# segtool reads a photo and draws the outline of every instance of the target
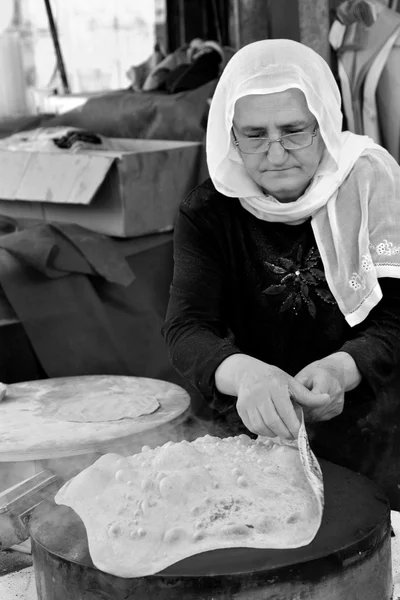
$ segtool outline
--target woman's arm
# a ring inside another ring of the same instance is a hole
[[[351,331],[352,335],[339,351],[305,366],[296,376],[296,380],[315,393],[328,393],[331,400],[324,405],[306,408],[306,415],[308,419],[317,421],[330,419],[342,412],[345,399],[345,393],[354,389],[363,381],[369,386],[376,398],[400,366],[400,280],[386,278],[380,280],[383,298],[362,323]]]
[[[224,252],[222,228],[212,211],[199,207],[189,208],[186,201],[179,211],[174,234],[174,272],[166,321],[162,331],[167,343],[172,366],[199,391],[212,407],[218,410],[225,410],[234,404],[235,398],[219,392],[215,385],[214,373],[221,362],[227,357],[240,352],[234,343],[223,318],[223,285],[224,275],[223,256]],[[195,190],[192,197],[199,191]],[[196,197],[192,201],[196,203]]]
[[[379,281],[383,295],[382,299],[361,324],[353,328],[351,338],[341,347],[340,351],[345,352],[351,356],[356,364],[362,378],[369,386],[375,394],[381,390],[392,377],[400,364],[400,280],[392,278],[380,278]]]

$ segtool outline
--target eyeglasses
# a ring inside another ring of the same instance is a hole
[[[270,145],[275,142],[279,142],[285,150],[297,150],[308,147],[313,143],[313,138],[316,136],[319,126],[317,122],[313,130],[310,132],[303,131],[282,136],[278,139],[272,140],[268,138],[258,137],[252,137],[237,139],[232,127],[232,134],[234,139],[233,143],[242,153],[247,154],[265,153],[269,151]]]

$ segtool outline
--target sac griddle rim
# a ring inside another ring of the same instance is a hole
[[[136,578],[138,579],[165,580],[199,580],[205,578],[223,579],[228,578],[232,580],[256,575],[261,579],[273,582],[287,581],[289,573],[293,579],[296,574],[301,577],[303,581],[310,581],[321,578],[321,570],[332,570],[329,568],[347,568],[360,563],[367,559],[377,550],[382,546],[391,529],[389,523],[383,528],[381,523],[375,527],[361,543],[357,542],[340,551],[330,554],[325,554],[311,560],[300,560],[295,564],[283,564],[267,571],[254,571],[246,570],[234,573],[182,574],[173,570],[178,567],[179,562],[165,570],[153,575]],[[48,549],[33,537],[33,544],[39,546],[43,552],[48,553],[54,558],[65,563],[71,563],[80,568],[94,572],[99,572],[111,578],[135,581],[135,578],[122,578],[97,569],[94,565],[88,565],[60,555]],[[357,554],[351,554],[351,549],[358,545]],[[234,548],[239,552],[249,548]],[[324,562],[324,568],[320,561]]]
[[[370,556],[384,541],[390,533],[390,507],[387,498],[374,483],[363,476],[322,460],[320,462],[323,471],[328,472],[332,471],[343,475],[343,484],[346,483],[346,477],[366,493],[369,487],[371,502],[380,507],[380,513],[369,529],[358,528],[351,539],[334,550],[328,549],[310,556],[311,552],[303,551],[308,546],[298,549],[269,551],[265,550],[244,548],[234,548],[227,550],[213,550],[189,557],[176,563],[154,575],[145,576],[146,578],[167,579],[189,579],[207,577],[244,577],[257,573],[264,578],[274,577],[283,570],[300,568],[304,571],[308,570],[306,566],[311,565],[314,569],[318,561],[324,561],[343,568],[359,563]],[[240,570],[220,572],[185,572],[187,567],[180,572],[184,563],[196,562],[196,557],[210,555],[216,558],[210,561],[213,565],[218,560],[218,556],[222,553],[225,557],[243,554],[254,555],[273,551],[275,558],[280,551],[285,555],[292,554],[296,557],[291,561],[285,560],[276,562],[272,568],[257,569],[251,568]],[[31,536],[36,544],[54,557],[63,561],[74,564],[85,569],[90,569],[104,573],[95,567],[89,556],[86,560],[75,560],[65,552],[48,547],[41,540],[41,534],[37,530],[44,521],[36,516],[36,530],[31,531]],[[87,538],[83,523],[72,509],[68,509],[74,516],[75,522],[81,524],[87,543]],[[45,502],[50,511],[64,509],[68,507],[59,506]],[[312,547],[318,538],[319,533],[308,548]],[[305,556],[295,556],[299,552]],[[324,518],[320,529],[323,530]],[[118,579],[136,579],[116,577]],[[37,515],[37,508],[32,516]],[[117,576],[106,574],[112,577]],[[321,571],[319,567],[319,577]]]

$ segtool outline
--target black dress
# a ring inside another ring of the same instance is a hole
[[[238,200],[226,197],[216,191],[209,179],[182,203],[175,228],[174,275],[164,333],[173,367],[195,387],[212,408],[223,414],[231,436],[243,431],[244,427],[235,410],[236,398],[218,393],[214,379],[215,370],[224,359],[235,353],[244,353],[280,368],[293,376],[307,364],[337,351],[345,351],[353,357],[363,377],[362,384],[346,395],[344,413],[331,421],[310,425],[309,432],[312,446],[317,455],[365,474],[381,484],[390,497],[393,507],[400,509],[400,435],[397,430],[400,419],[399,377],[400,347],[400,280],[388,278],[379,279],[384,297],[360,325],[352,328],[346,322],[327,286],[322,263],[309,220],[297,226],[261,221],[244,209]]]

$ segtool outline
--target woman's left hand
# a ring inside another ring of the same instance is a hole
[[[305,419],[307,421],[322,421],[329,420],[339,415],[343,410],[345,392],[355,388],[361,382],[361,376],[356,364],[352,357],[347,352],[339,352],[312,363],[303,368],[295,377],[297,381],[316,394],[329,394],[329,399],[322,401],[319,399],[313,402],[302,403]]]

